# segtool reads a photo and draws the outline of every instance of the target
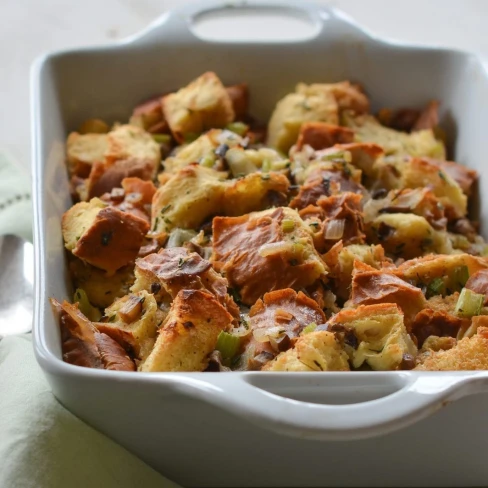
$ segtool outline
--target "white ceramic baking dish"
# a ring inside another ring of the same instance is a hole
[[[419,106],[433,98],[442,100],[442,122],[452,140],[451,156],[483,173],[486,155],[485,132],[488,125],[488,76],[475,56],[456,51],[414,47],[378,40],[334,9],[289,1],[267,6],[309,18],[316,36],[297,42],[207,42],[195,36],[190,24],[202,11],[229,7],[229,2],[208,2],[164,15],[141,34],[114,46],[53,53],[35,63],[32,79],[33,153],[36,267],[35,351],[57,398],[76,415],[114,439],[167,476],[187,486],[451,486],[488,484],[488,471],[485,458],[488,451],[488,372],[460,373],[256,373],[140,374],[83,369],[62,362],[58,327],[47,301],[51,295],[59,299],[72,296],[66,273],[60,223],[61,215],[71,204],[64,160],[64,137],[85,119],[96,115],[107,120],[127,119],[131,108],[143,98],[182,86],[204,71],[215,70],[225,83],[249,82],[251,90],[251,112],[265,121],[277,100],[299,82],[358,80],[364,84],[376,107],[383,106]],[[479,206],[481,219],[488,217],[488,199],[484,198]],[[480,177],[481,193],[488,193],[488,177]],[[246,1],[247,8],[264,8],[263,4]]]

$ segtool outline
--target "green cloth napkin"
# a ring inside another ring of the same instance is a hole
[[[162,476],[122,447],[87,425],[64,408],[56,401],[42,372],[35,359],[30,334],[18,336],[6,337],[0,340],[0,488],[174,488],[178,486]],[[0,234],[16,234],[28,239],[32,238],[29,176],[6,155],[0,152]]]

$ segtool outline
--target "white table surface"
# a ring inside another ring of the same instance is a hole
[[[87,0],[79,1],[57,0],[0,0],[0,148],[8,151],[26,167],[30,165],[29,69],[32,61],[43,52],[63,48],[112,42],[136,32],[166,10],[195,0]],[[363,25],[379,35],[417,43],[455,47],[476,52],[488,60],[488,38],[486,34],[488,15],[488,0],[323,0],[319,2],[339,7]]]

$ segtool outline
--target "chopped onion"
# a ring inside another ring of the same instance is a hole
[[[254,163],[250,159],[246,154],[244,150],[237,148],[230,148],[226,153],[225,158],[231,172],[234,177],[245,175],[252,173],[257,172],[258,169]]]
[[[264,244],[258,249],[259,256],[266,257],[283,253],[291,252],[292,248],[292,244],[288,242],[282,241],[277,242]]]
[[[253,329],[253,335],[254,339],[260,343],[269,342],[270,337],[276,338],[285,333],[284,327],[276,326],[274,327]]]
[[[327,223],[327,227],[325,235],[326,239],[334,240],[341,239],[344,233],[345,225],[345,219],[332,219]]]
[[[181,247],[185,242],[189,241],[198,234],[192,230],[176,228],[170,234],[169,238],[165,247],[168,248]]]

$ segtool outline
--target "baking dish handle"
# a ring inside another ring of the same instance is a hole
[[[189,394],[271,430],[296,437],[326,440],[349,440],[365,438],[388,433],[412,424],[426,417],[451,402],[469,394],[488,390],[488,380],[486,376],[475,373],[427,373],[397,373],[388,377],[399,379],[404,386],[393,393],[378,399],[358,403],[334,405],[305,402],[281,396],[251,384],[258,376],[245,374],[241,375],[222,373],[214,373],[211,381],[198,380],[194,377],[185,381],[178,380],[178,389],[182,389]],[[341,381],[347,388],[348,378],[344,375],[351,375],[355,373],[339,373],[342,377]],[[334,377],[337,384],[337,373],[323,373]],[[322,382],[321,387],[327,388],[327,382]],[[270,385],[274,372],[268,378]],[[296,375],[301,373],[286,373],[290,375]]]
[[[296,0],[281,0],[276,2],[271,0],[209,0],[192,3],[167,12],[150,24],[142,31],[135,35],[123,40],[121,44],[133,43],[140,44],[157,41],[158,37],[165,38],[169,36],[173,39],[183,40],[187,38],[192,41],[196,37],[192,28],[195,20],[205,14],[220,11],[232,11],[237,16],[240,10],[267,10],[287,12],[291,16],[298,14],[307,17],[310,22],[317,27],[315,36],[311,36],[307,41],[312,41],[319,37],[328,38],[335,27],[339,27],[342,35],[346,35],[358,38],[373,37],[345,13],[328,5],[320,5],[310,2],[296,2]]]

